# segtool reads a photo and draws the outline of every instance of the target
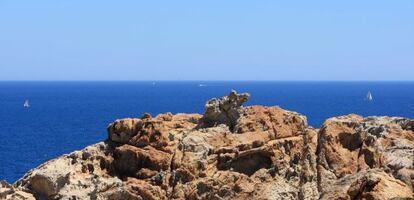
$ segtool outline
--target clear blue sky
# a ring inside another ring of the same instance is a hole
[[[0,80],[414,80],[414,1],[410,0],[391,1],[387,0],[307,1],[265,1],[222,0],[196,1],[152,1],[58,0],[0,0]]]

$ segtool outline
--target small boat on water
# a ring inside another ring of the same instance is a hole
[[[370,91],[369,91],[366,96],[366,100],[368,101],[372,101],[373,99],[373,97]]]
[[[29,108],[30,106],[29,101],[27,100],[25,100],[24,105],[23,104],[24,108]]]

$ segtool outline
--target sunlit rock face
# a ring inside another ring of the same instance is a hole
[[[397,196],[404,196],[408,197],[412,196],[414,173],[414,133],[411,125],[413,121],[407,119],[395,117],[370,117],[366,118],[356,115],[346,115],[348,116],[335,117],[327,120],[319,131],[318,152],[319,191],[324,199],[341,198],[345,196],[354,199],[388,199]]]
[[[387,199],[413,196],[414,142],[413,121],[404,118],[378,117],[365,118],[355,115],[342,116],[328,119],[320,129],[315,129],[307,125],[306,117],[298,113],[282,109],[278,107],[254,106],[243,107],[243,103],[251,97],[248,93],[239,94],[233,91],[227,96],[207,101],[204,115],[194,114],[178,114],[166,113],[153,117],[146,113],[140,118],[129,118],[117,120],[108,126],[108,140],[50,161],[30,171],[13,185],[2,182],[0,186],[0,199],[121,199],[142,200],[150,199],[270,199]]]

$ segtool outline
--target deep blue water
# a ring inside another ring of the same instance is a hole
[[[246,104],[278,105],[283,108],[299,112],[307,116],[309,124],[315,127],[319,127],[325,119],[334,116],[355,113],[365,116],[374,115],[388,115],[414,118],[414,82],[201,82],[196,82],[137,82],[0,82],[0,180],[5,179],[10,182],[14,182],[30,169],[48,160],[103,140],[107,137],[106,128],[109,123],[118,118],[131,117],[138,117],[144,112],[148,112],[154,115],[165,112],[193,112],[202,113],[205,102],[212,97],[219,97],[227,94],[231,89],[235,89],[239,92],[251,92],[251,100]],[[374,98],[373,102],[363,101],[368,91],[372,92]],[[30,109],[23,109],[24,99],[29,99],[31,105]]]

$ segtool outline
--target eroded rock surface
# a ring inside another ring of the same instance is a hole
[[[414,132],[407,124],[413,123],[410,120],[396,117],[370,117],[366,118],[356,115],[349,115],[332,118],[327,120],[319,131],[319,148],[317,153],[318,159],[319,185],[319,190],[323,196],[338,193],[338,183],[340,189],[343,193],[339,196],[345,196],[349,199],[354,199],[356,194],[358,198],[367,199],[389,199],[390,196],[412,196],[414,177]],[[381,181],[371,181],[372,177],[380,177]],[[362,176],[362,180],[354,180]],[[367,192],[369,197],[363,197]],[[376,169],[375,173],[370,169]],[[347,188],[351,191],[345,192]]]
[[[236,125],[240,117],[243,113],[243,104],[250,98],[250,94],[246,93],[239,94],[238,95],[236,91],[232,90],[228,96],[225,96],[219,99],[214,98],[208,101],[205,106],[205,112],[203,116],[200,121],[200,127],[212,127],[216,126],[220,124],[224,124],[228,126],[232,130]]]
[[[0,181],[0,199],[9,200],[35,200],[34,196],[30,193],[22,191],[22,190],[15,187],[4,181]]]
[[[194,114],[161,114],[155,117],[145,114],[140,118],[128,118],[114,121],[108,128],[108,140],[50,161],[29,172],[13,186],[3,182],[0,185],[0,199],[128,199],[132,200],[173,199],[357,199],[387,199],[409,197],[413,195],[414,121],[402,118],[378,117],[365,118],[355,115],[350,115],[328,119],[319,130],[307,125],[306,117],[298,113],[284,110],[278,107],[250,106],[243,108],[242,104],[249,98],[249,94],[238,94],[232,90],[229,96],[208,101],[204,115]]]

